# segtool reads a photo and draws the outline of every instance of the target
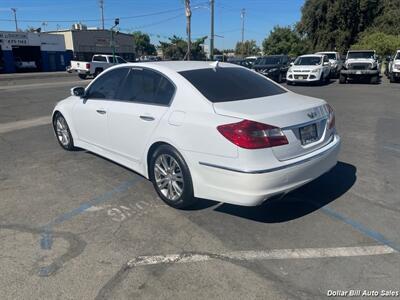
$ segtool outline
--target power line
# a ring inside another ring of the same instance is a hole
[[[170,13],[172,12],[181,11],[182,8],[175,8],[177,9],[172,9],[168,10],[145,14],[138,15],[128,16],[119,17],[119,19],[130,19],[146,17]],[[70,20],[47,20],[47,22],[52,23],[68,23],[87,22],[98,22],[102,20],[100,19],[72,19]],[[26,19],[20,19],[19,22],[42,22],[42,20]],[[9,22],[15,21],[12,19],[0,19],[0,21]],[[105,21],[112,21],[116,18],[104,18]]]

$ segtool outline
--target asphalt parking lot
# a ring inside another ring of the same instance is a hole
[[[61,149],[53,135],[49,120],[54,104],[69,94],[69,88],[89,81],[81,81],[74,75],[0,80],[0,299],[316,299],[325,298],[330,290],[400,291],[400,84],[390,84],[385,77],[379,85],[359,84],[339,85],[336,80],[324,86],[289,86],[295,92],[325,99],[335,108],[337,128],[343,142],[338,164],[332,171],[280,200],[270,201],[259,207],[248,208],[202,200],[197,207],[185,211],[169,208],[158,198],[150,182],[127,169],[86,151],[67,152]]]

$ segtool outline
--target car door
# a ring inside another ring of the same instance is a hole
[[[331,67],[330,66],[329,58],[325,55],[323,58],[323,78],[327,78],[329,76]]]
[[[175,87],[170,80],[160,73],[151,69],[134,67],[130,71],[122,87],[118,96],[118,100],[114,101],[109,107],[109,117],[108,124],[110,139],[110,148],[113,152],[134,163],[139,164],[146,145],[151,135],[157,126],[160,120],[167,111],[171,101],[175,92]]]
[[[84,98],[79,99],[73,108],[73,112],[72,116],[74,125],[78,135],[78,138],[82,141],[102,148],[106,148],[108,141],[108,130],[107,125],[109,101],[114,100],[119,88],[129,71],[129,68],[119,68],[114,70],[108,71],[100,75],[87,89]]]

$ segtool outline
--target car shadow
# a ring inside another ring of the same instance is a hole
[[[285,222],[299,218],[309,214],[317,210],[335,200],[348,191],[354,184],[356,180],[356,167],[350,164],[339,162],[332,170],[317,179],[279,199],[274,199],[268,200],[260,206],[250,207],[239,206],[225,203],[216,207],[215,211],[259,222],[268,223],[278,223]]]

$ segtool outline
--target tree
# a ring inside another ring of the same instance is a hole
[[[291,56],[297,56],[306,53],[308,49],[308,41],[301,38],[299,34],[289,26],[285,27],[275,26],[267,38],[265,38],[262,44],[264,53],[270,55],[285,54]]]
[[[181,38],[174,35],[173,37],[169,38],[169,42],[160,42],[160,47],[163,53],[164,58],[174,60],[181,60],[184,58],[187,51],[187,41]],[[205,54],[201,45],[204,44],[206,37],[198,39],[191,43],[191,54],[190,56],[192,60],[203,60],[206,58]]]
[[[383,56],[392,55],[398,49],[400,49],[400,35],[391,35],[381,32],[366,32],[361,35],[359,42],[353,45],[350,49],[372,49],[376,50],[378,55]]]
[[[237,42],[235,49],[235,55],[250,56],[259,54],[260,50],[260,49],[257,45],[255,40],[247,40],[243,42],[243,45],[241,42]]]
[[[302,16],[300,21],[297,26],[298,31],[305,38],[309,39],[313,50],[332,50],[336,49],[340,51],[347,50],[353,43],[357,41],[358,35],[374,23],[375,18],[383,11],[383,0],[307,0],[302,8]]]
[[[400,5],[399,0],[383,0],[381,13],[375,18],[373,25],[373,31],[380,32],[392,35],[399,35],[400,31],[400,24],[399,20],[400,12]]]
[[[149,35],[141,32],[142,31],[137,31],[132,33],[133,38],[134,42],[135,52],[139,55],[156,55],[157,53],[155,46],[151,44]]]

